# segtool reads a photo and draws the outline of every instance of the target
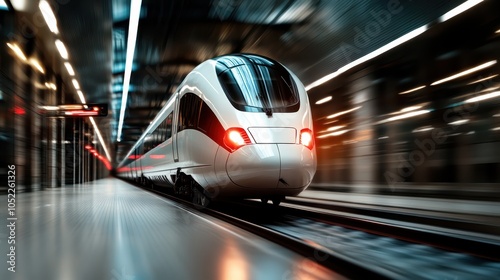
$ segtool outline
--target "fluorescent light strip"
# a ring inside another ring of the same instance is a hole
[[[34,58],[30,58],[29,61],[30,64],[40,72],[42,73],[46,73],[45,72],[43,68],[39,62],[39,61]]]
[[[424,32],[429,28],[425,25],[416,29],[378,49],[350,63],[338,69],[337,71],[325,76],[314,82],[305,87],[307,91],[322,84],[332,79],[354,67],[378,56],[416,37]]]
[[[469,122],[469,119],[462,119],[448,123],[448,125],[459,125]]]
[[[500,29],[499,29],[494,33],[499,34],[500,34]]]
[[[446,13],[442,16],[440,17],[440,21],[443,22],[448,20],[464,12],[482,2],[484,1],[482,0],[469,0]]]
[[[81,102],[83,103],[81,104],[86,104],[86,101],[84,96],[81,90],[77,90],[77,93],[79,97]]]
[[[412,106],[399,110],[402,112],[407,112],[416,110],[422,108],[422,106]]]
[[[19,58],[24,61],[28,60],[27,59],[25,55],[18,45],[14,43],[13,44],[9,43],[7,43],[8,47],[12,49],[18,58]]]
[[[375,51],[356,60],[348,64],[334,72],[325,76],[306,86],[307,91],[324,83],[334,78],[352,68],[360,64],[378,56],[401,44],[414,38],[426,31],[428,28],[427,24],[405,35],[376,50]],[[442,23],[443,22],[465,11],[482,2],[484,0],[470,0],[453,9],[448,12],[439,18]]]
[[[4,10],[8,11],[9,9],[5,1],[6,0],[0,0],[0,10]]]
[[[68,53],[66,48],[64,44],[61,40],[57,39],[55,42],[55,44],[59,52],[61,57],[64,59],[68,59]]]
[[[393,121],[404,119],[420,115],[425,114],[430,112],[430,110],[421,110],[417,111],[414,111],[404,114],[392,117],[385,120],[379,122],[379,123],[383,123]]]
[[[431,84],[431,86],[437,85],[443,83],[459,78],[472,73],[479,71],[492,66],[493,65],[497,63],[497,62],[498,61],[494,60],[469,69],[453,75],[443,79],[437,81]]]
[[[76,75],[75,74],[74,70],[69,62],[65,62],[64,64],[67,70],[69,75],[72,76]]]
[[[489,76],[485,78],[480,79],[469,83],[467,84],[469,85],[485,81],[493,78],[497,76],[498,76],[498,74],[494,74],[494,75]]]
[[[109,162],[111,162],[111,157],[103,138],[98,127],[93,118],[94,117],[89,117],[90,120],[93,126],[98,137],[99,141],[105,152]]]
[[[318,105],[323,104],[331,100],[332,100],[332,96],[328,96],[319,100],[314,104]]]
[[[121,141],[121,137],[127,101],[130,82],[133,61],[137,36],[142,0],[132,0],[131,2],[130,15],[127,45],[126,60],[124,73],[124,77],[122,98],[121,107],[118,126],[117,137],[117,141]]]
[[[466,100],[465,103],[471,103],[485,100],[498,97],[500,96],[500,91],[496,91],[494,92],[493,92],[486,94],[474,97]]]
[[[319,136],[316,137],[319,138],[324,138],[334,136],[338,136],[344,134],[349,131],[351,130],[339,130],[341,131],[337,131],[323,135]]]
[[[336,117],[342,115],[352,112],[361,108],[363,106],[359,106],[348,110],[333,114],[326,117],[327,119],[331,119]]]
[[[78,90],[80,89],[80,86],[77,80],[75,79],[73,79],[72,82],[73,84],[75,89]]]
[[[57,25],[57,21],[55,16],[48,2],[43,0],[39,2],[39,8],[49,28],[53,33],[57,34],[59,33]]]
[[[421,86],[402,92],[399,93],[399,95],[403,95],[409,93],[417,91],[426,87],[425,85]]]

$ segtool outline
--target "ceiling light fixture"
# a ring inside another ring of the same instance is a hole
[[[324,83],[332,79],[354,67],[360,64],[376,57],[388,51],[393,48],[410,40],[416,37],[424,32],[428,29],[428,25],[423,25],[425,26],[420,27],[378,49],[373,52],[366,55],[340,68],[335,72],[329,74],[321,78],[306,86],[307,91]],[[446,13],[440,17],[440,21],[443,22],[465,11],[482,2],[484,0],[469,0]]]
[[[39,62],[39,61],[34,58],[30,58],[29,61],[30,64],[36,69],[40,72],[44,74],[45,72],[43,68]]]
[[[59,33],[57,25],[57,21],[55,16],[48,2],[44,0],[41,0],[39,4],[39,8],[42,13],[43,17],[45,20],[49,28],[53,33],[57,34]]]
[[[27,59],[25,55],[18,45],[15,43],[7,43],[7,46],[11,49],[13,50],[17,57],[24,61],[28,60]]]
[[[117,134],[117,141],[121,141],[121,137],[123,125],[124,118],[127,102],[131,74],[137,36],[142,0],[132,0],[131,2],[130,15],[128,35],[127,43],[126,60],[124,73],[124,77],[122,99],[119,120]]]
[[[65,62],[64,64],[67,70],[69,75],[72,76],[76,75],[75,74],[74,70],[69,62]]]
[[[332,100],[332,96],[328,96],[326,97],[321,99],[315,102],[317,103],[314,104],[318,105],[323,104],[327,102]]]
[[[374,51],[346,65],[340,68],[336,71],[323,77],[305,87],[307,91],[324,83],[351,69],[352,68],[376,57],[416,37],[424,32],[428,29],[427,24],[406,34]]]
[[[478,96],[465,100],[465,103],[471,103],[485,100],[498,97],[500,96],[500,91],[495,91],[490,93]]]
[[[432,86],[440,84],[459,78],[467,75],[484,69],[490,67],[498,62],[495,60],[493,60],[474,67],[461,72],[437,81],[431,84]]]
[[[93,126],[98,137],[100,143],[104,150],[104,151],[106,154],[107,159],[111,162],[111,157],[106,145],[105,144],[104,140],[98,127],[96,123],[93,118],[94,117],[89,117],[90,120]]]
[[[73,84],[75,89],[78,90],[80,89],[80,86],[77,80],[75,79],[73,79],[72,82]]]
[[[385,120],[379,122],[379,124],[387,122],[399,120],[408,118],[425,114],[430,112],[430,110],[421,110],[417,111],[412,111],[405,114],[400,115],[389,118]]]
[[[6,4],[5,0],[0,0],[0,10],[4,10],[8,11],[9,9],[8,5]]]
[[[77,90],[77,93],[79,97],[82,104],[85,104],[86,102],[85,98],[81,90]]]
[[[448,20],[464,12],[482,2],[484,1],[482,0],[469,0],[460,5],[446,13],[442,16],[440,17],[440,21],[443,22]]]
[[[55,44],[59,52],[61,57],[64,59],[68,59],[68,53],[66,48],[64,44],[61,40],[57,39],[55,42]]]
[[[360,106],[344,111],[333,114],[326,117],[327,119],[331,119],[336,117],[342,115],[352,112],[361,108],[363,106]]]
[[[494,74],[494,75],[489,76],[485,78],[482,78],[478,80],[476,80],[472,82],[468,83],[468,85],[469,85],[482,82],[493,78],[497,76],[498,76],[498,74]]]
[[[417,91],[426,87],[424,84],[423,86],[421,86],[414,88],[411,89],[406,91],[400,92],[399,95],[402,95]]]

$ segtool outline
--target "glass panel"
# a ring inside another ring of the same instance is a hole
[[[281,65],[268,59],[256,56],[248,55],[240,55],[236,56],[226,56],[218,59],[217,68],[217,73],[222,86],[231,103],[239,110],[253,112],[265,112],[269,110],[279,112],[294,112],[298,110],[299,106],[299,97],[296,85],[288,71]]]

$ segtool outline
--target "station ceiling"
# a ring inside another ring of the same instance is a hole
[[[223,54],[238,52],[255,53],[270,57],[282,63],[296,73],[306,86],[400,37],[426,24],[437,24],[441,16],[467,1],[461,0],[431,1],[391,0],[268,0],[190,0],[168,1],[142,0],[136,47],[131,76],[130,87],[123,125],[122,140],[117,142],[117,132],[122,96],[131,0],[53,0],[49,1],[57,19],[60,33],[56,35],[50,32],[40,13],[38,0],[11,1],[21,21],[29,22],[40,36],[40,46],[58,57],[53,41],[58,38],[64,42],[69,53],[69,58],[88,103],[109,103],[109,117],[98,119],[98,124],[111,151],[115,163],[120,162],[188,72],[204,60]],[[56,71],[66,73],[62,60],[54,59]],[[71,86],[71,78],[66,74],[62,74],[65,83]]]

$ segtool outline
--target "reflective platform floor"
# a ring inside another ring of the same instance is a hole
[[[0,231],[0,279],[332,279],[343,278],[336,273],[326,269],[305,258],[260,237],[206,215],[192,212],[180,205],[116,179],[105,179],[87,184],[16,195],[15,257],[15,272],[9,271],[9,236],[7,203],[1,203],[0,219],[4,224]],[[7,200],[5,194],[2,199]]]

